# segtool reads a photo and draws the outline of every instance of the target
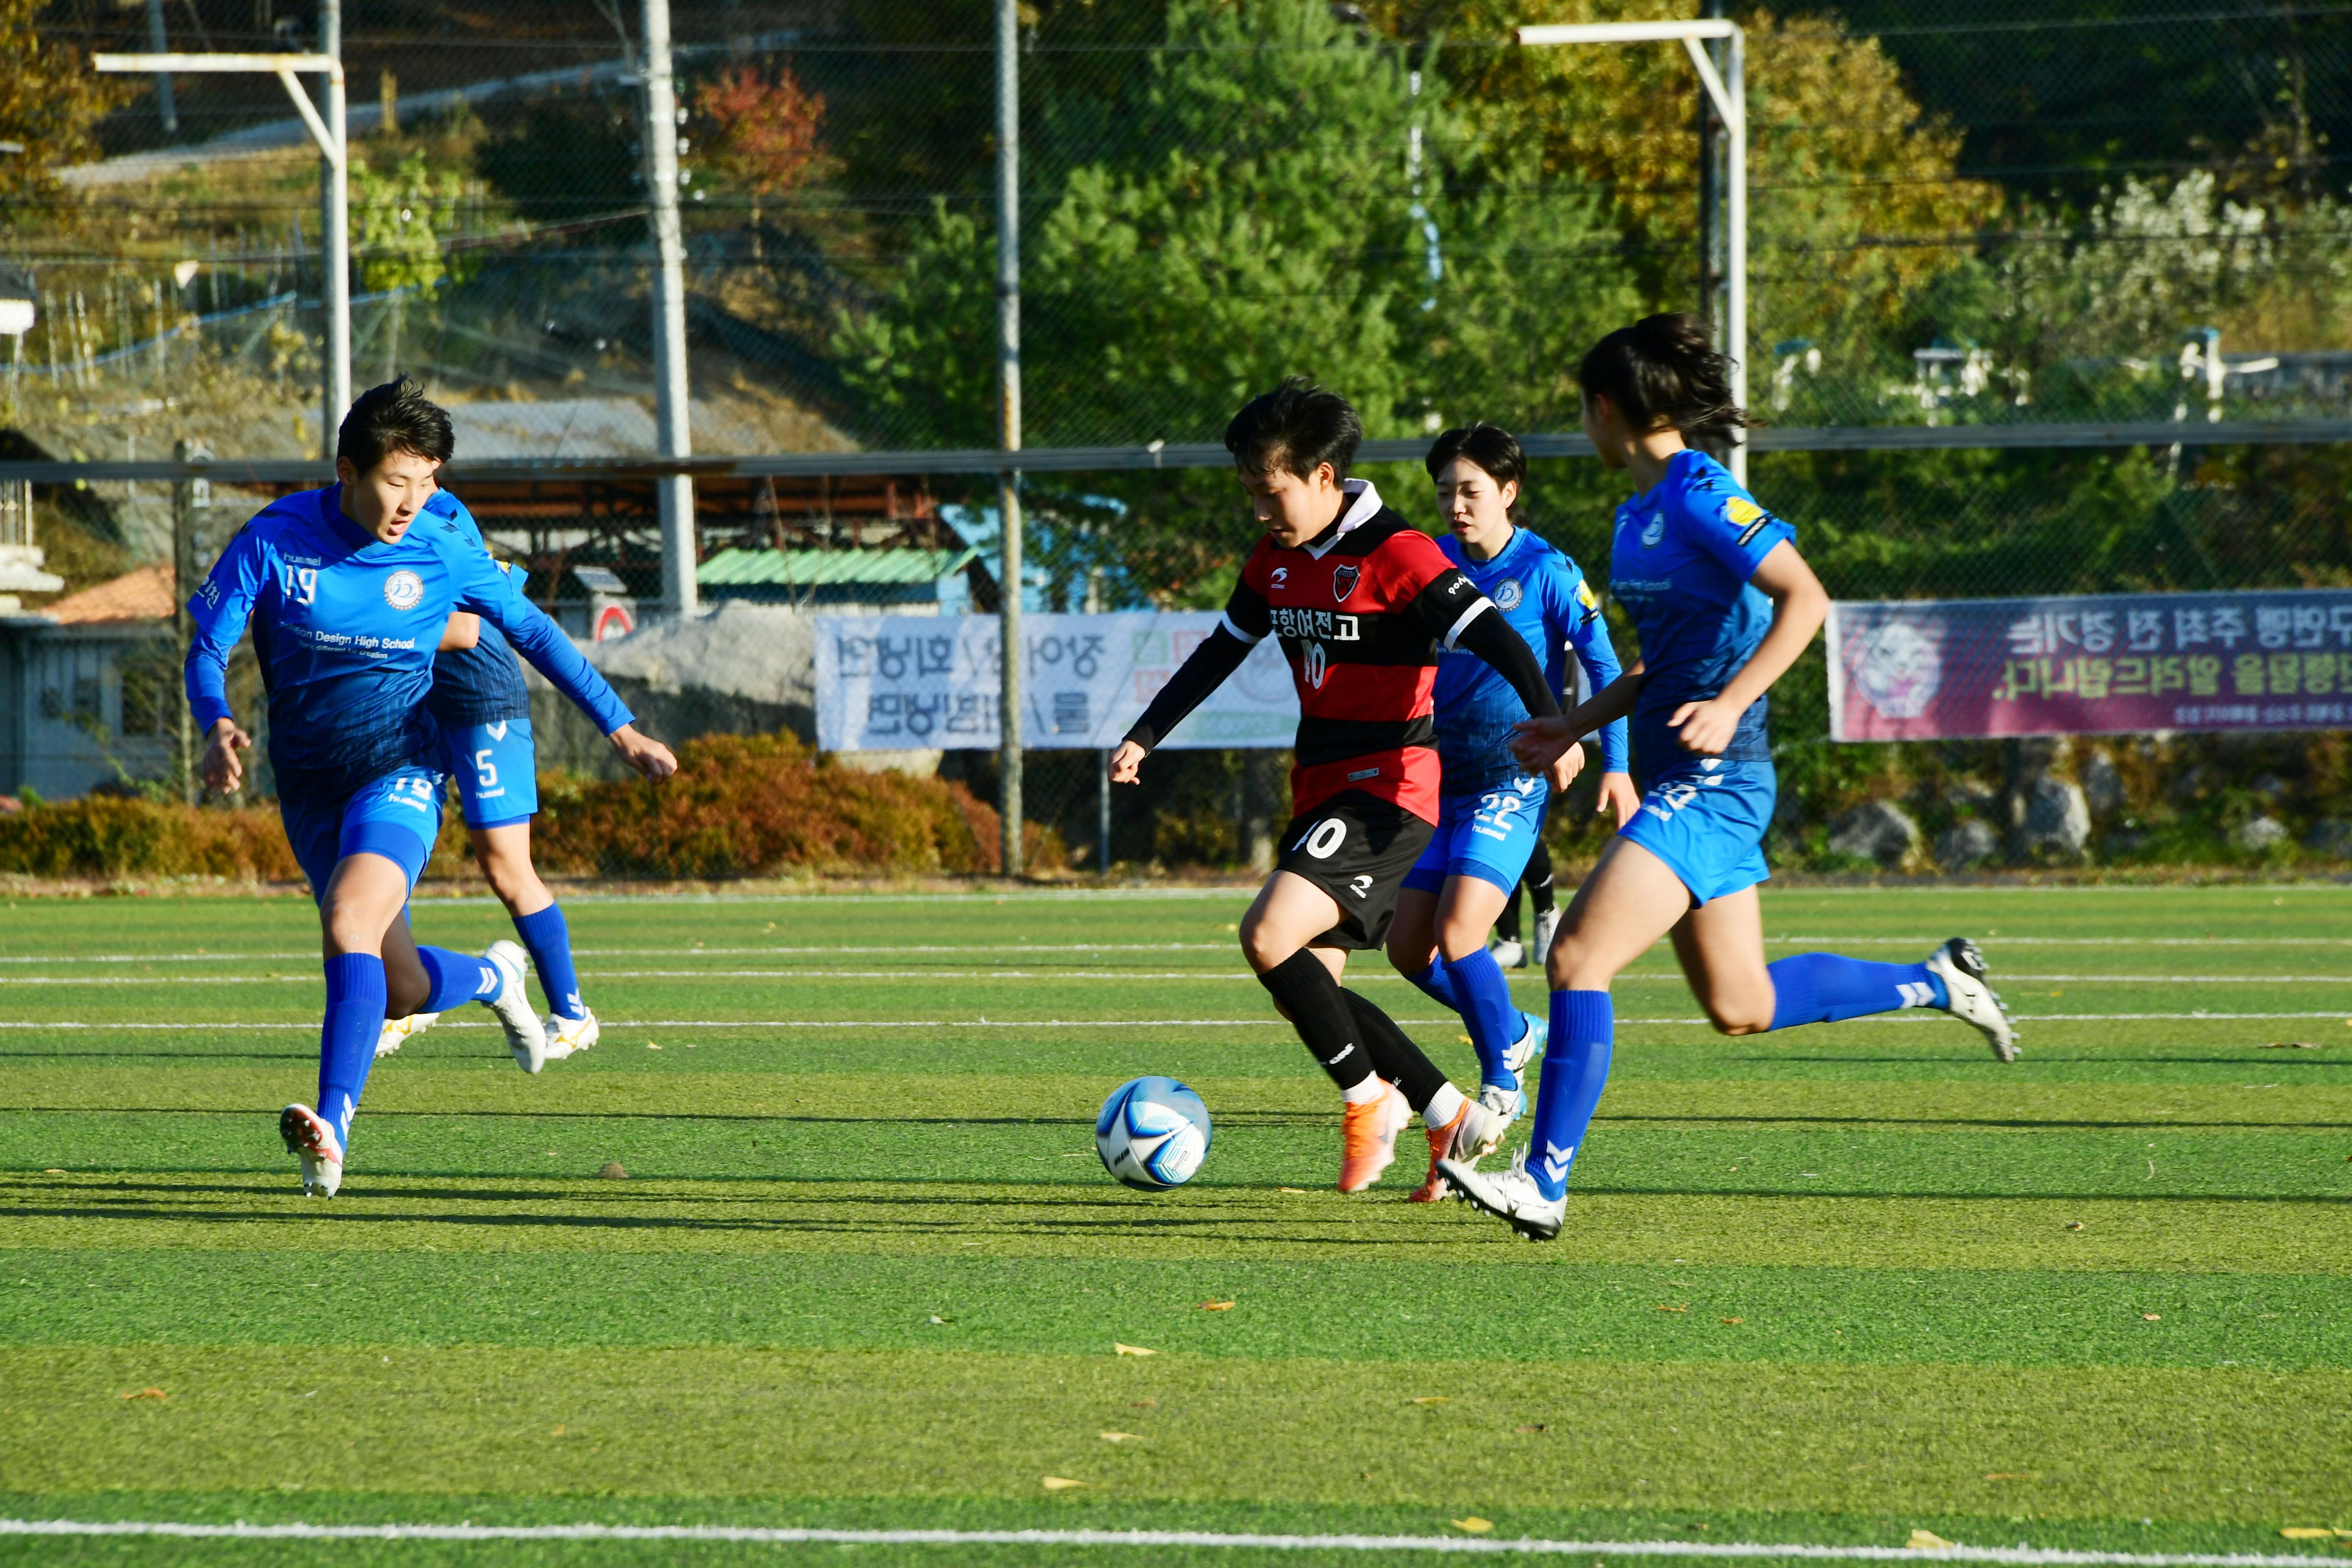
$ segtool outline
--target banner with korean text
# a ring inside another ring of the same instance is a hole
[[[993,749],[1000,745],[1001,624],[995,616],[823,616],[816,619],[815,660],[818,743],[822,750]],[[1212,613],[1024,614],[1022,740],[1026,749],[1108,749],[1115,746],[1178,667],[1215,628],[1221,616]],[[1281,748],[1292,744],[1299,717],[1289,668],[1271,637],[1162,743],[1174,748]]]
[[[1852,742],[2115,732],[2310,730],[2352,725],[2352,589],[2284,589],[2230,593],[2134,595],[1958,601],[1836,602],[1827,625],[1832,739]]]

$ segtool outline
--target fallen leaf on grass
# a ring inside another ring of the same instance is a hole
[[[1915,1528],[1906,1544],[1906,1549],[1925,1551],[1948,1549],[1958,1544],[1923,1529]]]
[[[1686,1313],[1690,1309],[1685,1305],[1677,1305],[1657,1304],[1655,1310],[1662,1312]]]
[[[616,1160],[605,1163],[597,1173],[599,1179],[624,1180],[627,1179],[627,1173],[624,1166]]]
[[[1078,1479],[1052,1476],[1042,1477],[1042,1486],[1049,1491],[1057,1491],[1089,1486],[1091,1484]]]
[[[1104,1430],[1098,1433],[1098,1436],[1103,1440],[1116,1444],[1130,1441],[1144,1441],[1143,1436],[1121,1431]]]
[[[1145,1399],[1129,1402],[1128,1408],[1157,1408],[1160,1405],[1156,1399]]]
[[[663,1049],[661,1046],[654,1042],[648,1041],[646,1048],[657,1051]]]
[[[138,1391],[126,1393],[121,1395],[121,1400],[130,1401],[152,1399],[160,1402],[167,1401],[168,1396],[164,1391],[157,1387],[149,1387]]]
[[[2144,1313],[2140,1315],[2145,1321],[2161,1321],[2161,1315],[2155,1313]]]
[[[1719,1320],[1721,1323],[1727,1325],[1739,1325],[1744,1323],[1744,1317],[1724,1317]]]
[[[565,1425],[560,1424],[551,1428],[551,1436],[561,1436],[565,1435],[566,1429]]]
[[[1988,1481],[2025,1480],[2038,1479],[2039,1472],[1988,1472],[1983,1479]]]
[[[45,1168],[43,1173],[57,1173],[61,1174],[69,1173],[64,1168]]]
[[[1309,1190],[1286,1186],[1277,1188],[1279,1192],[1289,1194],[1306,1194]]]
[[[2084,1228],[2084,1223],[2078,1220],[2068,1222],[2064,1228],[2070,1231],[2079,1232]]]
[[[952,1326],[954,1322],[952,1319],[934,1314],[929,1316],[928,1322],[933,1325]]]
[[[1408,1402],[1419,1405],[1429,1405],[1450,1402],[1450,1396],[1439,1395],[1412,1397]]]
[[[1459,1043],[1465,1045],[1474,1045],[1475,1043],[1468,1035],[1460,1035],[1456,1037]]]
[[[2327,1527],[2286,1527],[2280,1530],[2279,1534],[2284,1538],[2294,1540],[2331,1539],[2337,1532]]]
[[[2323,1048],[2323,1044],[2319,1042],[2295,1041],[2267,1042],[2262,1048],[2267,1049],[2288,1049],[2313,1050]]]
[[[1114,1341],[1115,1354],[1121,1356],[1150,1356],[1158,1354],[1156,1350],[1130,1345]]]
[[[1539,1424],[1521,1425],[1515,1429],[1518,1432],[1525,1434],[1539,1434],[1548,1430],[1547,1424]]]
[[[1236,1304],[1234,1300],[1212,1300],[1200,1302],[1200,1310],[1210,1311],[1223,1311],[1233,1310]]]
[[[1491,1521],[1474,1515],[1464,1519],[1454,1520],[1450,1522],[1456,1528],[1471,1533],[1483,1533],[1491,1531],[1494,1527]]]

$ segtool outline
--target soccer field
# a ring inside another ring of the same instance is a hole
[[[1919,1013],[1732,1041],[1708,1032],[1662,946],[1620,983],[1617,1062],[1556,1244],[1528,1245],[1461,1205],[1406,1205],[1425,1159],[1417,1125],[1380,1188],[1338,1194],[1335,1095],[1244,968],[1233,940],[1246,892],[572,900],[584,988],[607,1024],[601,1046],[532,1079],[515,1071],[486,1010],[457,1016],[374,1069],[341,1197],[306,1202],[274,1113],[313,1089],[320,986],[311,907],[299,898],[16,901],[0,929],[0,1514],[17,1520],[1173,1531],[1904,1547],[1918,1530],[1963,1545],[2344,1557],[2352,1542],[2352,931],[2340,888],[1767,890],[1770,949],[1911,958],[1950,933],[1977,935],[2023,1026],[2024,1059],[2003,1068],[1964,1025]],[[1212,1563],[1430,1561],[1425,1549],[525,1539],[354,1541],[0,1536],[0,1560],[49,1563]],[[1144,1071],[1182,1077],[1215,1115],[1214,1148],[1194,1184],[1161,1196],[1116,1187],[1093,1154],[1091,1116],[1111,1085]],[[1371,958],[1355,974],[1461,1081],[1475,1080],[1461,1026]],[[477,950],[507,928],[488,902],[422,901],[419,936]]]

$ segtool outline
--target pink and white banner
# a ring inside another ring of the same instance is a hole
[[[1835,602],[1827,623],[1832,739],[1843,742],[1977,738],[2041,734],[2330,729],[2352,726],[2352,590],[2315,589],[1945,601]]]

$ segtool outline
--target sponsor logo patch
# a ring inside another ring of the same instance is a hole
[[[420,576],[413,571],[403,569],[393,573],[384,581],[383,592],[385,602],[394,609],[404,611],[415,607],[425,596],[425,586]]]
[[[1735,495],[1727,501],[1723,514],[1728,522],[1742,529],[1737,542],[1744,549],[1771,521],[1770,515],[1751,500]]]

